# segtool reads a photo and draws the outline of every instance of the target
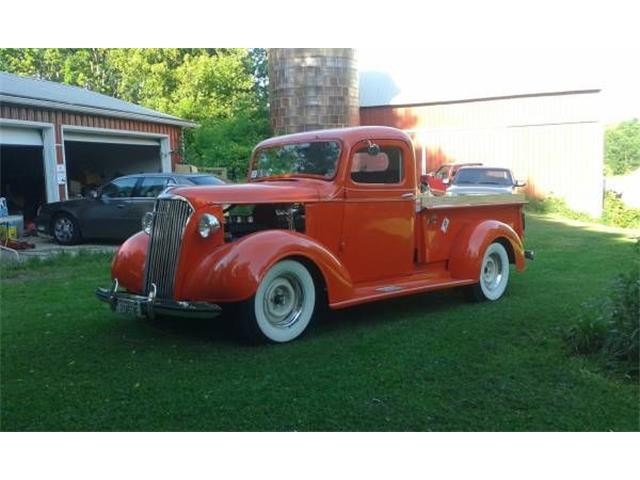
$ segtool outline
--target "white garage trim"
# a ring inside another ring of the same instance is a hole
[[[24,128],[4,126],[0,126],[0,144],[4,145],[29,146],[43,146],[42,131],[35,128]]]
[[[46,196],[48,203],[55,202],[60,200],[59,190],[56,179],[56,151],[54,127],[53,123],[48,123],[16,120],[0,119],[0,128],[15,129],[38,130],[42,141],[39,145],[43,145],[43,156]]]
[[[162,172],[172,172],[171,156],[171,152],[168,135],[162,134],[143,132],[124,130],[118,130],[88,127],[80,127],[68,125],[63,125],[62,128],[64,141],[77,141],[101,143],[111,143],[137,145],[160,146],[160,152],[161,168]]]
[[[76,132],[65,132],[65,141],[74,141],[96,143],[106,143],[121,144],[134,145],[155,146],[159,146],[159,139],[150,138],[140,138],[131,136],[113,135],[104,135],[88,134]]]

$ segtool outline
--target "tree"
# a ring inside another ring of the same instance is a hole
[[[187,129],[184,134],[186,161],[199,165],[226,166],[235,177],[244,176],[248,155],[255,142],[269,135],[266,53],[265,49],[203,49],[155,48],[113,49],[85,48],[81,49],[0,49],[0,70],[83,87],[170,114],[195,121],[202,125],[200,129]],[[245,155],[243,169],[238,164],[241,155]]]
[[[640,167],[640,123],[637,118],[634,120],[623,122],[614,127],[607,130],[605,134],[605,166],[607,174],[619,175],[623,175],[634,171]]]

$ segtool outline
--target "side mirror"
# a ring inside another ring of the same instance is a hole
[[[377,156],[380,152],[381,150],[378,144],[370,143],[367,150],[368,154],[372,156]]]
[[[97,189],[93,188],[89,190],[89,197],[93,199],[97,199],[101,196],[100,195]]]
[[[521,180],[516,180],[514,186],[514,187],[518,188],[525,187],[527,183]]]

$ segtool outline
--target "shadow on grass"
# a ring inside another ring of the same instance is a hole
[[[446,291],[427,293],[419,295],[380,301],[340,310],[327,309],[319,315],[312,329],[309,333],[313,336],[322,336],[339,332],[350,326],[373,326],[383,324],[392,324],[408,316],[430,316],[449,309],[454,309],[468,303],[459,288]],[[195,319],[171,317],[158,317],[152,320],[141,320],[143,328],[168,337],[180,337],[184,340],[200,343],[207,343],[227,345],[241,345],[245,344],[237,326],[235,317],[228,311],[218,317],[211,319]],[[130,328],[124,323],[122,327],[122,335]]]

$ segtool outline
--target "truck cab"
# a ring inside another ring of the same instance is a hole
[[[228,310],[250,341],[289,342],[304,333],[324,302],[331,309],[446,288],[465,287],[473,299],[496,301],[506,292],[511,264],[520,272],[525,268],[523,208],[524,198],[518,195],[481,195],[470,197],[441,197],[422,191],[411,139],[402,131],[387,127],[359,127],[294,134],[272,138],[258,144],[251,157],[246,184],[215,187],[176,187],[158,198],[154,211],[145,215],[144,230],[127,240],[117,252],[112,269],[113,287],[96,292],[117,311],[142,316],[161,314],[213,317],[222,310]]]

